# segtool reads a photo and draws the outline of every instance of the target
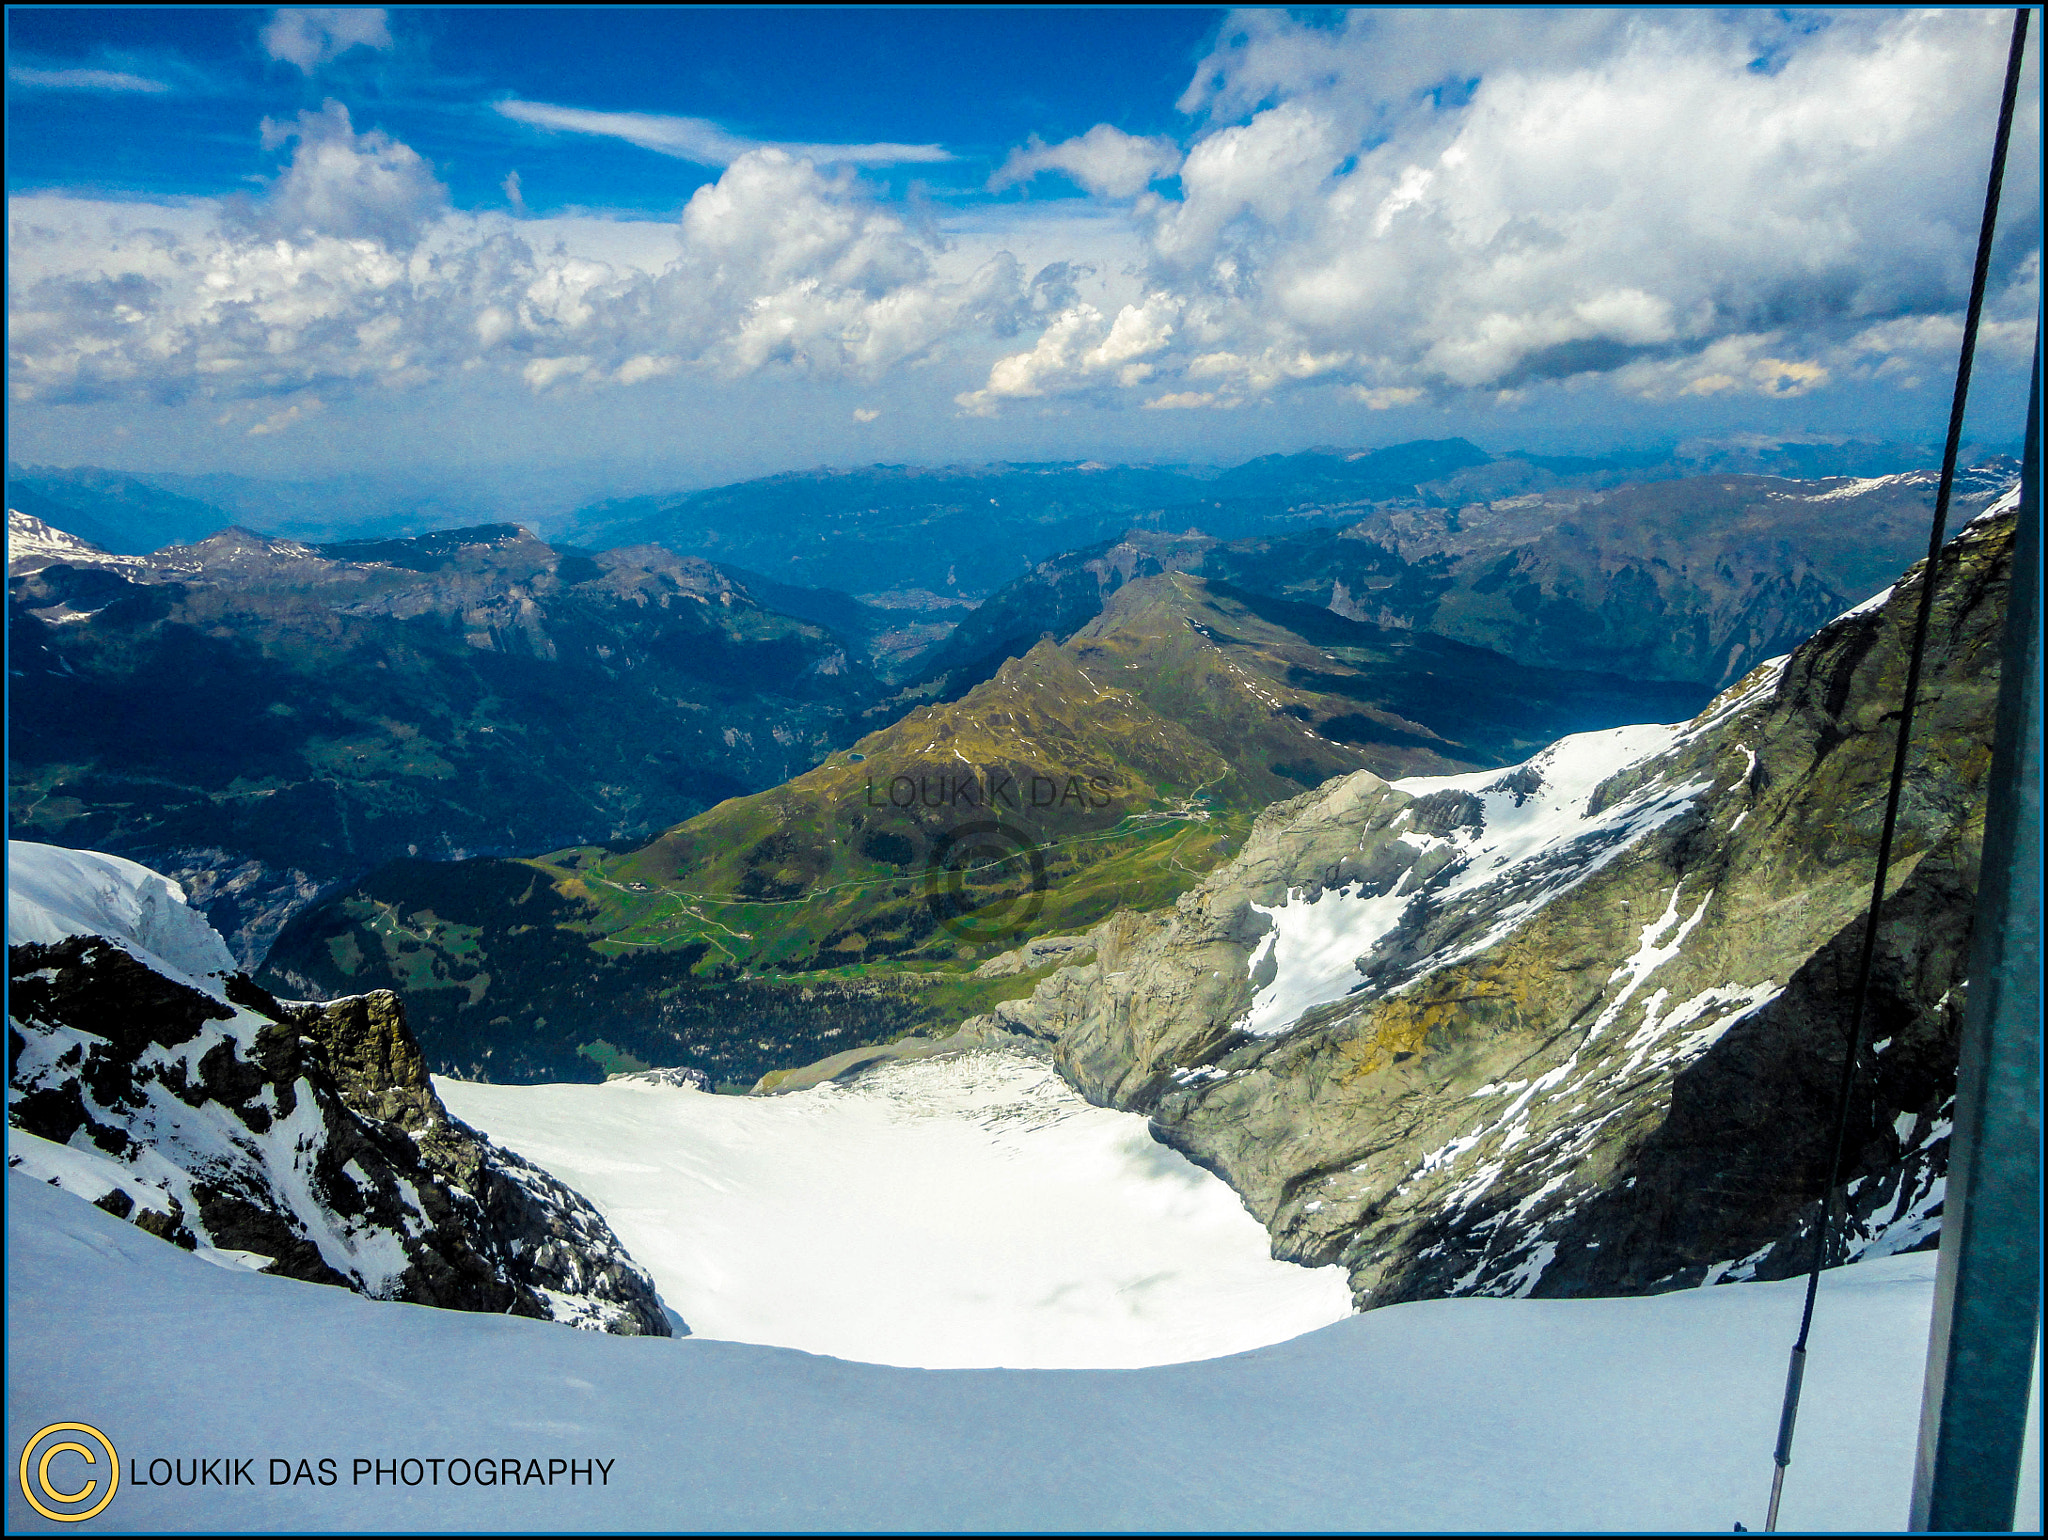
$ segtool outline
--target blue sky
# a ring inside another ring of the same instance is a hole
[[[1109,457],[1186,461],[1464,433],[1491,447],[1586,448],[1733,432],[1934,436],[1944,409],[2010,13],[1564,11],[1235,13],[1216,10],[14,10],[8,11],[11,451],[16,459],[265,474],[607,463],[697,482],[819,463]],[[1998,256],[1975,430],[1988,439],[2016,432],[2040,272],[2036,77],[2031,65]]]
[[[619,140],[525,128],[492,109],[503,100],[709,119],[737,135],[770,142],[939,144],[954,160],[876,169],[899,195],[914,178],[935,197],[979,199],[990,173],[1030,134],[1063,140],[1104,121],[1139,136],[1178,129],[1173,103],[1223,18],[1218,10],[1154,9],[1085,11],[463,10],[395,12],[385,24],[390,47],[354,45],[310,73],[269,53],[262,37],[272,14],[261,10],[15,10],[9,12],[10,59],[17,75],[94,69],[167,88],[87,91],[16,86],[9,110],[14,189],[97,189],[120,194],[205,196],[275,169],[250,127],[254,121],[344,97],[364,125],[385,129],[431,161],[461,207],[502,202],[502,178],[518,168],[527,207],[538,214],[588,208],[672,216],[717,170],[650,151],[621,155]]]

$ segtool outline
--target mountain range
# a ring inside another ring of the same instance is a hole
[[[1569,736],[1507,772],[1386,780],[1362,771],[1265,810],[1242,851],[1167,910],[1126,911],[1066,945],[1060,969],[973,1029],[1025,1032],[1052,1043],[1064,1073],[1094,1101],[1147,1113],[1156,1135],[1227,1178],[1271,1229],[1277,1254],[1347,1266],[1360,1306],[1469,1293],[1524,1296],[1652,1292],[1727,1279],[1791,1276],[1810,1265],[1829,1175],[1828,1132],[1915,614],[1926,564],[1781,658],[1762,663],[1687,723]],[[1856,1065],[1847,1161],[1849,1224],[1829,1262],[1930,1245],[1939,1226],[2016,497],[1959,533],[1942,554],[1921,707],[1877,945],[1866,1046]]]
[[[980,602],[900,585],[861,598],[646,544],[597,550],[543,543],[515,524],[314,545],[235,530],[139,556],[94,548],[46,521],[10,516],[15,831],[147,859],[186,884],[244,961],[289,993],[407,990],[431,1062],[485,1076],[579,1076],[677,1062],[739,1087],[846,1047],[949,1025],[1029,988],[1049,963],[991,980],[988,957],[1022,937],[1086,930],[1118,908],[1169,902],[1234,852],[1260,808],[1361,768],[1392,779],[1509,765],[1563,734],[1688,715],[1717,687],[1862,598],[1904,559],[1933,492],[1928,472],[1808,481],[1731,474],[1597,487],[1618,466],[1498,460],[1453,441],[1271,458],[1204,478],[1141,468],[1053,467],[863,473],[754,482],[693,500],[691,517],[754,560],[792,530],[819,532],[850,587],[863,560],[910,561],[970,486],[993,489],[1056,534],[1144,493],[1205,486],[1216,519],[1260,509],[1253,535],[1135,530],[1042,560]],[[1964,517],[2010,486],[2011,465],[1987,461],[1958,484]],[[1439,494],[1487,476],[1492,493],[1541,473],[1548,489],[1457,501]],[[859,539],[879,518],[924,533],[877,554]]]
[[[1934,465],[1940,453],[1930,446],[1823,436],[1770,439],[1739,436],[1592,455],[1490,454],[1462,439],[1426,440],[1374,449],[1328,448],[1261,457],[1239,466],[1108,466],[1092,461],[940,467],[876,466],[794,472],[709,489],[661,492],[654,471],[607,464],[432,475],[365,468],[308,480],[8,464],[7,505],[119,554],[140,554],[201,539],[233,524],[308,544],[367,537],[392,538],[488,522],[518,522],[552,540],[595,548],[651,539],[680,552],[748,566],[779,581],[851,591],[956,590],[945,574],[979,574],[980,587],[961,578],[957,591],[977,599],[1017,574],[1022,557],[1034,562],[1131,529],[1200,527],[1222,538],[1254,533],[1277,518],[1324,519],[1392,499],[1452,506],[1535,491],[1586,489],[1720,473],[1795,477],[1873,477]],[[824,535],[856,537],[887,558],[837,566],[816,549]],[[649,489],[589,500],[592,488],[623,482]],[[983,565],[984,545],[1000,558]]]
[[[319,889],[400,856],[523,850],[651,832],[723,799],[797,774],[845,737],[875,688],[836,635],[764,607],[711,565],[649,546],[587,555],[557,550],[506,524],[401,539],[309,546],[234,529],[138,558],[98,551],[17,513],[10,516],[12,825],[18,833],[147,858],[185,882],[248,963],[261,955],[287,912]]]
[[[1387,505],[1343,526],[1285,530],[1230,541],[1192,529],[1183,535],[1139,531],[1044,562],[979,605],[923,662],[915,682],[942,695],[962,692],[1046,631],[1061,639],[1089,621],[1122,583],[1165,571],[1194,572],[1265,596],[1321,606],[1343,617],[1433,633],[1535,663],[1719,687],[1802,640],[1830,617],[1875,591],[1921,549],[1939,474],[1918,470],[1879,477],[1808,480],[1726,475],[1630,484],[1610,490],[1534,492],[1449,506]],[[1959,474],[1953,506],[1965,518],[1985,508],[2014,485],[2018,462],[1994,458]]]
[[[418,1030],[436,1061],[495,1078],[560,1078],[630,1063],[684,1063],[738,1086],[873,1033],[951,1019],[1021,986],[972,976],[998,937],[1091,924],[1124,903],[1168,901],[1231,850],[1260,808],[1345,771],[1374,766],[1389,774],[1501,764],[1569,729],[1693,710],[1704,691],[1523,666],[1481,650],[1167,573],[1125,584],[1092,623],[1060,645],[1044,639],[957,700],[918,708],[779,787],[727,801],[634,850],[579,849],[434,873],[410,862],[374,873],[291,922],[269,955],[265,977],[299,994],[410,987]]]
[[[781,745],[809,765],[642,838],[571,844],[525,859],[393,860],[292,916],[252,978],[156,873],[44,845],[16,854],[28,923],[10,922],[12,1115],[22,1164],[179,1245],[368,1293],[653,1333],[673,1326],[596,1211],[544,1173],[447,1116],[427,1069],[516,1082],[633,1071],[766,1092],[864,1070],[858,1047],[898,1038],[896,1060],[1033,1043],[1090,1102],[1143,1115],[1152,1135],[1229,1182],[1287,1260],[1343,1267],[1362,1309],[1451,1296],[1631,1294],[1794,1275],[1806,1267],[1928,1247],[1941,1222],[1968,938],[2018,494],[1995,465],[1966,490],[1967,523],[1945,549],[1773,658],[1749,591],[1783,581],[1770,615],[1871,578],[1869,549],[1821,538],[1831,508],[1902,529],[1925,484],[1901,476],[1805,487],[1716,477],[1686,493],[1658,485],[1521,497],[1456,512],[1389,508],[1349,526],[1367,572],[1436,567],[1435,610],[1364,618],[1349,578],[1271,538],[1135,537],[1040,566],[991,616],[1065,615],[976,681],[968,652],[901,687],[869,673],[831,630],[770,611],[720,568],[655,547],[565,552],[510,526],[316,548],[236,532],[145,556],[96,551],[40,521],[15,521],[14,615],[49,678],[177,681],[176,660],[240,644],[190,695],[294,706],[355,663],[407,663],[405,625],[538,669],[636,638],[628,675],[670,667],[708,687],[756,656],[842,736]],[[1458,616],[1535,616],[1592,570],[1613,580],[1577,623],[1519,633],[1538,656],[1627,605],[1666,616],[1701,595],[1693,658],[1749,666],[1722,690],[1532,663],[1439,634]],[[1831,1173],[1826,1133],[1913,620],[1925,591],[1935,622],[1875,961],[1868,1040],[1851,1070],[1847,1229],[1818,1236]],[[232,694],[270,658],[303,660],[299,693]]]
[[[1847,1227],[1830,1238],[1832,1263],[1925,1248],[1938,1233],[1955,1088],[1955,1057],[2017,495],[1970,522],[1940,555],[1724,691],[1688,721],[1570,733],[1508,767],[1426,774],[1337,773],[1253,816],[1247,835],[1169,905],[1124,906],[1088,930],[1032,940],[973,969],[1000,997],[957,1034],[967,1054],[1035,1040],[1090,1101],[1145,1115],[1152,1134],[1231,1182],[1286,1259],[1344,1266],[1361,1309],[1448,1296],[1628,1294],[1795,1275],[1810,1263],[1828,1183],[1827,1125],[1906,655],[1923,587],[1934,586],[1923,705],[1876,949],[1868,1038],[1852,1074]],[[247,976],[163,878],[112,858],[28,845],[13,852],[11,1107],[17,1162],[174,1242],[382,1296],[497,1310],[500,1296],[567,1320],[491,1207],[517,1188],[610,1263],[609,1330],[660,1329],[603,1221],[446,1115],[393,992],[296,1006]],[[1105,688],[1113,625],[1037,650],[995,680],[1026,743],[1047,729],[1029,713],[1035,679],[1144,705],[1142,690]],[[555,863],[410,863],[439,879],[447,913],[501,873],[526,880],[494,942],[544,932],[583,878]],[[1200,581],[1179,573],[1128,583],[1110,613],[1171,614],[1198,643],[1131,626],[1147,672],[1171,681],[1210,645],[1186,607],[1229,615]],[[704,859],[679,832],[621,857],[607,884]],[[484,950],[479,926],[458,992],[480,1002],[507,976],[568,1003]],[[438,976],[460,920],[392,906],[391,932],[436,926],[426,971]],[[755,885],[763,902],[810,901],[832,874],[776,872]],[[776,1029],[743,995],[721,1005],[754,1032]],[[930,708],[899,725],[909,743],[938,727]],[[276,1176],[307,1160],[314,1199]],[[281,1142],[280,1115],[325,1131]],[[1238,620],[1237,647],[1276,647]],[[339,960],[354,934],[326,937]]]

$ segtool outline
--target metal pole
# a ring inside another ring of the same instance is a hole
[[[2040,347],[2038,321],[2013,574],[2001,658],[2000,690],[1982,868],[1974,926],[1932,1324],[1909,1528],[1942,1532],[2011,1530],[2040,1311],[2041,1087],[2042,702],[2041,698]]]

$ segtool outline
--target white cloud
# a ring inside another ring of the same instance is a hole
[[[166,82],[128,72],[85,68],[63,69],[43,69],[9,65],[6,78],[11,86],[30,89],[159,94],[173,89]]]
[[[452,211],[431,166],[408,147],[375,130],[358,132],[338,103],[286,125],[266,124],[266,142],[292,154],[265,197],[174,208],[46,198],[13,202],[10,340],[17,401],[260,399],[316,389],[327,399],[361,388],[407,388],[487,368],[540,392],[630,386],[689,369],[736,376],[778,367],[823,377],[868,379],[992,331],[1013,331],[1060,283],[1042,272],[1034,289],[1015,259],[1001,250],[965,260],[876,200],[849,171],[834,176],[776,149],[749,152],[692,197],[678,222],[642,227],[590,220],[526,221]]]
[[[674,373],[680,363],[675,357],[659,357],[647,354],[640,354],[626,360],[616,371],[614,378],[620,385],[633,385],[649,379],[658,378]]]
[[[1424,393],[1421,389],[1413,387],[1381,387],[1351,386],[1349,392],[1352,397],[1374,411],[1388,410],[1397,407],[1411,405],[1423,398]]]
[[[853,420],[862,424],[870,423],[878,419],[881,414],[880,410],[876,409],[863,407],[854,409],[852,413]]]
[[[410,246],[425,225],[447,208],[447,193],[423,158],[407,146],[374,129],[357,135],[345,106],[330,99],[320,112],[302,112],[294,124],[263,123],[263,142],[267,149],[295,141],[294,157],[260,209],[260,222],[275,232],[302,238],[321,235],[371,239],[393,248]]]
[[[507,98],[494,104],[497,111],[509,119],[546,130],[618,138],[646,149],[702,165],[726,167],[749,153],[770,148],[819,164],[879,165],[950,162],[954,157],[941,146],[882,143],[860,144],[770,144],[733,135],[709,120],[679,116],[589,110]]]
[[[308,75],[358,45],[375,50],[389,50],[393,45],[384,8],[285,8],[277,10],[259,36],[270,58],[293,64]]]
[[[1008,399],[1143,388],[1151,402],[1205,394],[1240,400],[1312,381],[1340,384],[1364,404],[1383,408],[1465,390],[1505,395],[1548,381],[1597,376],[1650,397],[1721,391],[1792,397],[1874,368],[1885,325],[1952,324],[1965,292],[2010,15],[1990,12],[1446,12],[1373,10],[1321,25],[1269,10],[1234,16],[1180,104],[1202,123],[1179,169],[1181,197],[1139,196],[1131,215],[1144,240],[1147,306],[1177,312],[1175,333],[1129,382],[1103,370],[1080,333],[1102,321],[1063,312],[1031,346],[1002,358],[962,406],[986,414]],[[2038,109],[2030,75],[2015,130],[2003,229],[2023,233],[2038,226]],[[2022,330],[2038,286],[2038,242],[2014,233],[1995,278],[1992,326]],[[1017,152],[998,181],[1041,170],[1082,141]]]
[[[1145,191],[1153,180],[1172,176],[1181,166],[1181,154],[1169,139],[1133,136],[1101,123],[1082,135],[1049,146],[1034,134],[1024,147],[1014,150],[987,184],[992,191],[1030,180],[1045,171],[1062,171],[1090,192],[1110,198],[1132,198]]]
[[[1854,12],[1788,21],[1759,12],[1373,12],[1313,26],[1273,11],[1232,18],[1182,101],[1193,116],[1187,154],[1108,128],[1015,152],[997,183],[1059,169],[1098,197],[989,202],[934,222],[864,184],[855,162],[946,155],[938,146],[761,146],[702,120],[505,103],[498,110],[538,128],[608,135],[724,167],[674,221],[525,217],[516,175],[502,184],[512,210],[458,211],[427,161],[334,103],[265,132],[286,163],[261,195],[213,202],[101,203],[40,195],[10,200],[10,384],[17,401],[246,401],[252,422],[311,392],[335,410],[351,391],[405,389],[473,374],[555,394],[612,391],[668,377],[790,371],[859,385],[837,411],[881,409],[870,389],[895,370],[972,370],[919,388],[975,417],[1073,402],[1219,411],[1308,388],[1371,411],[1599,382],[1646,399],[1802,397],[1855,381],[1909,384],[1952,367],[2007,22],[1993,12]],[[1983,353],[2024,362],[2038,290],[2038,113],[2031,75],[2022,94]],[[1177,197],[1151,186],[1177,168]]]
[[[256,437],[280,434],[298,422],[324,409],[318,397],[303,396],[290,405],[272,413],[249,428],[245,436]]]
[[[544,391],[562,380],[588,380],[596,377],[597,373],[593,359],[586,354],[565,357],[537,358],[527,363],[522,371],[522,378],[537,393]]]
[[[1031,350],[1006,356],[993,365],[985,388],[957,396],[957,403],[968,416],[992,416],[1003,401],[1103,388],[1111,383],[1131,389],[1151,377],[1155,367],[1142,360],[1165,349],[1174,337],[1182,307],[1171,294],[1154,293],[1141,302],[1124,305],[1109,322],[1095,306],[1083,302],[1064,311],[1047,327]]]

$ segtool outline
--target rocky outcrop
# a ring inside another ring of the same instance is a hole
[[[1847,983],[1864,921],[1920,574],[1920,570],[1737,683],[1690,723],[1567,737],[1513,770],[1396,782],[1356,773],[1265,812],[1240,855],[1163,913],[1120,915],[1093,931],[1094,961],[1058,972],[989,1023],[1049,1040],[1065,1073],[1092,1101],[1148,1113],[1156,1136],[1227,1178],[1271,1231],[1276,1255],[1348,1267],[1361,1306],[1456,1294],[1543,1295],[1647,1292],[1725,1278],[1783,1276],[1809,1265],[1846,1032]],[[2009,510],[1979,518],[1944,552],[1912,760],[1881,925],[1865,1055],[1858,1063],[1849,1163],[1850,1228],[1833,1260],[1924,1245],[1937,1232],[2013,522]]]
[[[10,934],[40,935],[9,946],[9,1165],[73,1191],[158,1236],[215,1260],[420,1305],[523,1315],[627,1335],[671,1335],[674,1327],[651,1282],[586,1199],[448,1114],[434,1090],[398,999],[386,991],[317,1005],[278,1001],[228,965],[202,972],[176,966],[128,933],[56,935],[10,916]],[[68,867],[125,877],[110,860],[60,851]]]

